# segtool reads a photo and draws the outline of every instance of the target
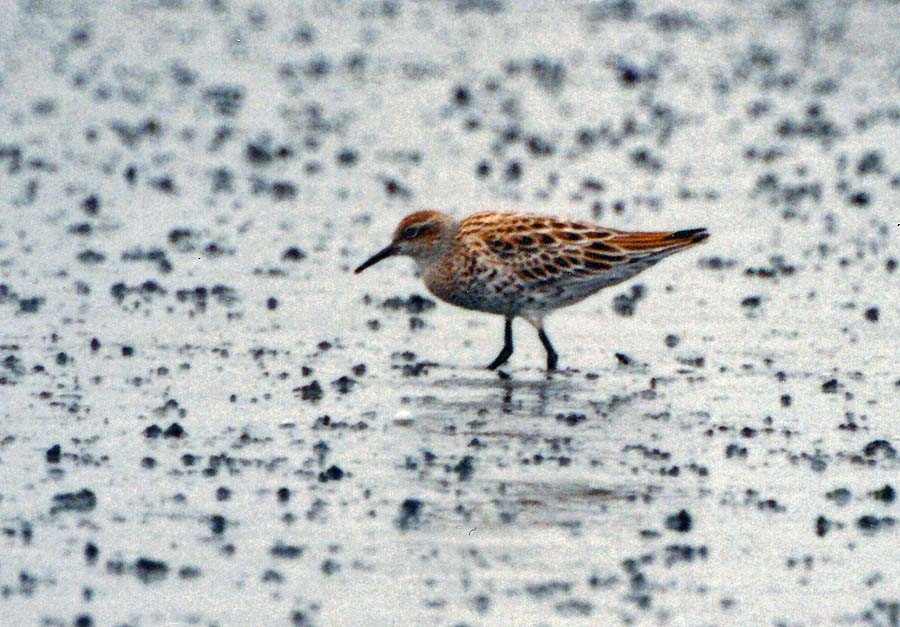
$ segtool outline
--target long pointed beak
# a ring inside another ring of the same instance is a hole
[[[398,251],[397,247],[392,244],[379,251],[355,269],[354,273],[359,274],[367,268],[388,257],[395,255]]]

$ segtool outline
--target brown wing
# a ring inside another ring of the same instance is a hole
[[[704,229],[669,232],[625,232],[574,221],[547,217],[505,213],[490,213],[471,216],[460,224],[460,237],[465,239],[468,246],[479,248],[486,264],[516,275],[527,284],[558,284],[573,281],[584,282],[596,278],[608,284],[621,281],[652,265],[661,258],[706,239],[708,235]]]

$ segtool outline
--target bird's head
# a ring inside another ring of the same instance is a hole
[[[410,256],[423,266],[439,256],[451,245],[456,233],[457,223],[451,216],[435,211],[418,211],[403,218],[395,230],[391,244],[375,254],[364,262],[355,270],[357,274],[387,257],[401,255]]]

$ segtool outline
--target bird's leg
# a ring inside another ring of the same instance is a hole
[[[547,353],[547,370],[555,370],[558,362],[558,355],[551,343],[542,325],[538,326],[538,336]]]
[[[513,352],[512,317],[507,317],[505,321],[504,345],[501,351],[486,369],[494,370],[506,363]]]

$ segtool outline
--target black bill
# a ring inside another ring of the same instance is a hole
[[[356,274],[360,273],[369,267],[384,259],[397,253],[397,249],[394,245],[390,245],[375,254],[356,268],[355,273]]]

